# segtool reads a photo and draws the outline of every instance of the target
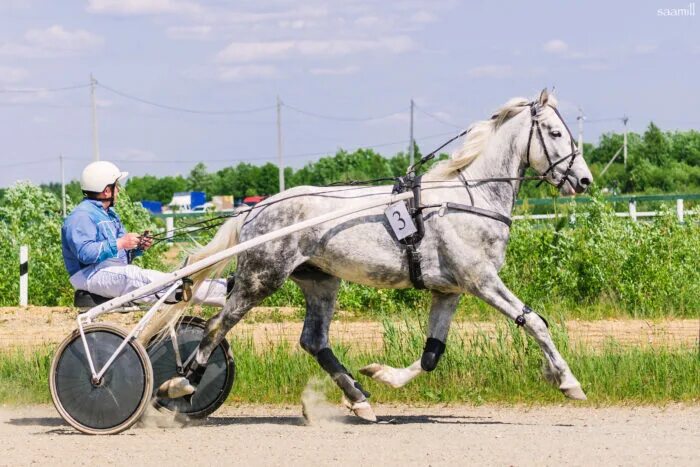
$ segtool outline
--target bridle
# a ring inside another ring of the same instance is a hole
[[[558,191],[568,179],[575,160],[580,153],[574,143],[573,135],[556,107],[550,106],[562,123],[570,137],[571,147],[571,152],[554,163],[549,153],[537,115],[538,106],[536,102],[527,103],[530,107],[531,125],[528,140],[526,158],[526,167],[530,165],[530,156],[533,133],[536,132],[549,166],[541,175],[542,179],[537,186],[540,186],[545,180],[545,178],[550,172],[553,173],[555,168],[562,163],[568,160],[566,170],[562,173],[560,182],[556,186]]]

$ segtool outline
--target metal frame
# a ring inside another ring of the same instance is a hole
[[[78,316],[77,323],[92,375],[93,382],[97,383],[129,342],[140,334],[157,311],[181,283],[182,279],[222,261],[230,258],[258,245],[286,236],[304,229],[370,209],[413,198],[413,193],[409,191],[404,193],[391,195],[363,203],[353,207],[340,210],[315,217],[254,238],[222,251],[171,273],[163,279],[151,283],[120,297],[115,298],[90,309],[85,313]],[[127,303],[162,290],[167,287],[166,291],[140,320],[99,371],[95,368],[84,331],[84,326],[90,324],[98,317],[113,311]]]

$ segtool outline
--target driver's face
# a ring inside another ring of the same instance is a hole
[[[120,186],[118,181],[114,185],[114,189],[113,191],[112,186],[107,186],[104,191],[103,193],[103,197],[99,199],[104,199],[108,200],[112,196],[115,202],[117,201],[118,195],[120,191]]]

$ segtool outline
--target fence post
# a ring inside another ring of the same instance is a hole
[[[166,237],[168,240],[168,242],[172,242],[173,233],[174,229],[174,218],[173,216],[169,216],[165,218],[166,224]]]
[[[630,217],[635,223],[637,220],[636,200],[632,199],[629,202],[629,211]]]
[[[20,264],[19,268],[20,272],[20,281],[19,304],[22,307],[26,307],[28,304],[28,248],[25,244],[20,247]]]
[[[677,199],[676,202],[676,206],[677,216],[679,220],[680,224],[684,222],[684,204],[683,199]]]

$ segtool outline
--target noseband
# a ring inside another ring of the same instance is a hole
[[[556,186],[558,191],[568,179],[575,159],[580,153],[574,143],[574,139],[572,134],[559,112],[555,107],[551,107],[563,124],[570,137],[571,147],[571,152],[567,155],[554,162],[553,162],[546,145],[540,124],[537,118],[537,106],[535,102],[529,102],[531,121],[531,126],[528,138],[526,162],[530,167],[530,156],[533,133],[536,132],[544,153],[548,162],[549,166],[541,175],[543,177],[553,172],[556,167],[565,161],[569,161],[566,169],[562,174],[561,180]],[[540,186],[544,181],[544,177],[537,186]]]

